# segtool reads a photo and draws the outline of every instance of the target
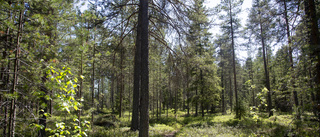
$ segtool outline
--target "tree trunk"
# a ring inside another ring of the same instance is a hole
[[[315,82],[315,87],[314,87],[316,92],[315,99],[317,102],[314,103],[318,105],[313,106],[315,107],[317,111],[318,119],[320,119],[320,89],[319,91],[320,85],[320,47],[319,32],[316,11],[315,3],[314,0],[304,0],[305,10],[306,17],[308,30],[308,43],[310,46],[311,55],[312,61],[316,62],[315,77],[316,75]]]
[[[102,97],[100,105],[101,103],[100,108],[102,110],[103,110],[104,102],[104,77],[105,79],[104,74],[101,79],[101,91]]]
[[[140,119],[140,123],[141,129],[140,127],[139,137],[147,137],[150,135],[148,134],[149,128],[149,108],[148,110],[149,102],[149,74],[148,65],[149,61],[148,60],[149,56],[148,37],[148,26],[149,22],[148,18],[148,0],[140,0],[140,3],[139,16],[141,16],[141,43],[141,93],[141,108]]]
[[[232,52],[233,62],[233,66],[234,82],[234,86],[236,106],[235,105],[236,111],[236,118],[241,119],[239,111],[238,95],[237,90],[237,84],[236,69],[235,53],[234,40],[234,34],[233,25],[232,10],[232,5],[233,4],[229,3],[230,7],[228,8],[230,8],[229,12],[230,16],[230,22],[231,40]]]
[[[99,98],[100,92],[100,88],[101,82],[100,84],[101,80],[102,79],[98,79],[98,83],[97,96],[97,100],[98,102],[97,107],[97,111],[99,111],[100,103],[100,96]],[[98,73],[101,74],[101,72]]]
[[[200,90],[201,88],[200,93],[202,96],[203,98],[204,96],[204,86],[203,73],[201,68],[200,71],[200,77],[201,85]],[[204,108],[205,110],[204,106],[204,102],[201,98],[200,106],[201,104],[201,109],[202,117],[204,117]]]
[[[156,114],[157,112],[156,117],[158,121],[159,119],[159,96],[160,98],[159,93],[160,90],[159,89],[160,83],[159,85],[160,79],[158,78],[160,78],[158,74],[159,74],[159,72],[159,70],[157,71],[158,73],[156,74],[154,74],[158,77],[156,78],[158,82],[157,84],[156,93],[157,97],[156,104],[157,109],[156,107]],[[160,67],[160,64],[159,65]]]
[[[231,114],[233,111],[233,96],[232,87],[232,83],[231,70],[229,72],[230,76],[229,74],[229,85],[230,83],[229,90],[229,98],[230,106]]]
[[[272,105],[270,84],[269,76],[268,67],[266,59],[266,50],[265,52],[266,47],[265,45],[263,33],[264,33],[262,26],[262,22],[260,18],[259,22],[260,21],[259,23],[260,27],[260,32],[262,45],[263,53],[264,66],[266,81],[266,88],[268,89],[267,96],[268,107],[269,117],[273,116]]]
[[[159,116],[161,119],[162,110],[161,106],[162,102],[162,89],[160,88],[159,93],[160,91],[159,100],[159,110],[160,116]],[[162,86],[162,82],[161,77],[162,79],[161,74],[161,69],[162,63],[161,62],[161,58],[160,56],[160,60],[159,71],[160,71],[159,75],[160,79],[159,77],[160,83],[160,87]]]
[[[4,89],[8,91],[5,93],[10,93],[9,80],[10,82],[9,76],[10,64],[10,60],[8,60],[7,68],[4,67],[2,75],[3,81],[4,81],[3,86]],[[7,59],[7,52],[9,52],[9,47],[11,47],[10,36],[10,27],[8,27],[6,33],[6,38],[5,49],[3,53],[3,59]],[[4,105],[4,121],[3,132],[3,136],[6,137],[7,135],[8,116],[8,105]],[[7,15],[11,15],[9,19],[10,23],[12,20],[11,10],[9,10],[9,14]],[[12,2],[10,1],[8,1],[9,7],[11,7]],[[7,98],[3,101],[8,102],[8,100]]]
[[[111,87],[110,92],[111,92],[110,101],[112,112],[112,113],[116,112],[114,110],[114,80],[115,82],[114,78],[115,80],[114,76],[115,78],[114,74],[114,70],[112,70],[111,79],[111,84],[110,89]]]
[[[175,98],[174,107],[175,110],[174,113],[176,117],[177,109],[177,90],[180,89],[176,86],[175,85],[174,92],[175,96],[174,94]],[[177,83],[179,82],[177,81],[176,81]],[[175,77],[177,78],[177,76]],[[176,79],[176,80],[177,80],[178,79]],[[179,84],[178,83],[178,85],[179,85]]]
[[[138,20],[138,24],[136,38],[135,49],[134,66],[134,70],[133,93],[133,102],[132,113],[131,130],[135,131],[139,129],[139,123],[140,101],[140,95],[141,69],[142,65],[141,67],[141,31],[142,25],[143,25],[141,20],[142,16],[141,11],[141,6],[139,10]]]
[[[171,95],[171,80],[170,75],[171,71],[170,73],[171,69],[169,67],[168,71],[169,71],[168,74],[168,90],[166,102],[167,106],[167,118],[168,118],[169,104],[170,102],[170,106],[172,101],[171,98],[172,98]],[[169,66],[169,62],[168,65]]]
[[[91,80],[92,84],[92,88],[91,91],[92,89],[91,97],[92,95],[91,100],[92,98],[91,102],[91,105],[93,109],[94,107],[94,88],[95,74],[95,46],[96,46],[94,43],[93,48],[93,57],[92,72],[92,82]],[[93,128],[93,124],[94,114],[92,110],[91,119],[91,124]]]
[[[290,66],[291,70],[292,83],[291,83],[293,87],[293,95],[295,106],[298,107],[299,105],[297,93],[298,92],[294,89],[296,88],[295,83],[295,79],[293,61],[292,53],[293,51],[291,46],[292,46],[290,34],[290,30],[288,18],[287,11],[287,6],[286,1],[282,1],[284,2],[284,7],[285,11],[284,13],[286,25],[286,32],[288,41],[289,51]],[[298,114],[298,119],[300,119],[300,117]]]
[[[128,72],[129,72],[128,77],[128,90],[129,94],[128,98],[129,100],[129,104],[127,105],[131,106],[132,105],[131,102],[132,104],[131,99],[132,99],[131,96],[132,82],[132,75],[129,73],[131,73],[131,69],[130,68],[131,68],[130,66],[129,66],[128,70],[129,68]],[[128,118],[130,122],[131,116],[130,110],[128,111],[129,113]]]
[[[11,92],[11,94],[14,94],[16,91],[17,90],[16,87],[18,83],[18,75],[19,65],[20,47],[20,34],[22,33],[23,21],[23,13],[24,13],[22,9],[20,10],[19,21],[19,26],[17,36],[16,50],[15,55],[14,69],[13,84]],[[14,137],[15,135],[15,128],[16,110],[16,106],[15,101],[16,103],[16,98],[12,98],[14,99],[11,99],[10,118],[9,116],[9,134],[8,132],[9,137]],[[22,3],[22,7],[24,7],[24,0]]]
[[[197,96],[197,100],[195,102],[195,116],[198,116],[198,102],[199,98]],[[196,87],[196,97],[198,94],[198,89]]]
[[[222,62],[221,73],[221,81],[222,95],[221,99],[223,100],[221,100],[222,104],[222,114],[224,115],[226,113],[225,106],[225,102],[224,98],[225,100],[224,86],[224,80],[223,73],[224,65]]]
[[[153,95],[152,98],[152,112],[154,118],[155,112],[155,103],[154,103],[155,101],[155,97],[156,93],[155,88],[155,79],[153,79],[152,83],[153,81],[152,86]],[[155,73],[155,69],[153,72],[154,75],[157,75]]]
[[[190,113],[190,102],[189,104],[190,100],[189,102],[190,95],[189,84],[189,70],[188,63],[185,65],[187,66],[186,71],[186,84],[187,92],[186,97],[187,95],[186,99],[187,97],[187,114],[189,117]]]
[[[39,115],[41,118],[39,120],[39,125],[45,126],[43,127],[45,128],[40,129],[39,133],[39,137],[46,137],[46,131],[45,133],[46,123],[46,117],[45,113],[47,113],[47,106],[43,107],[45,108],[40,107],[41,110],[39,110]],[[40,78],[42,79],[42,85],[40,87],[40,91],[44,92],[43,93],[42,98],[41,96],[40,100],[41,105],[42,103],[46,105],[47,105],[47,99],[45,98],[45,94],[46,96],[48,92],[46,86],[45,88],[45,83],[47,80],[47,75],[45,71],[43,72],[44,76]],[[45,67],[46,66],[43,66],[43,70]],[[42,104],[41,106],[43,106]]]
[[[120,55],[120,84],[119,82],[120,86],[120,90],[119,93],[120,91],[119,95],[120,93],[119,102],[120,102],[119,105],[119,117],[123,116],[122,115],[122,108],[123,92],[124,89],[123,88],[124,84],[123,79],[123,64],[124,52],[123,47],[121,44]]]
[[[82,93],[83,79],[82,77],[83,73],[83,52],[81,52],[80,68],[80,73],[79,78],[80,82],[79,89],[79,97],[80,101],[79,101],[81,104]],[[81,126],[81,108],[82,110],[81,106],[78,110],[78,121],[79,119],[78,125]]]

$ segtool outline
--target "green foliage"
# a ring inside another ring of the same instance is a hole
[[[57,102],[56,106],[59,110],[66,111],[70,114],[70,109],[73,109],[77,111],[80,105],[80,104],[75,98],[76,93],[75,91],[77,86],[78,80],[77,78],[73,78],[69,67],[62,67],[62,69],[56,68],[52,67],[54,66],[49,66],[48,72],[47,70],[48,77],[51,81],[46,84],[46,85],[50,90],[54,90],[56,94],[55,95]]]
[[[78,119],[74,119],[73,122],[67,122],[69,123],[61,122],[55,122],[55,128],[51,129],[52,128],[46,128],[46,131],[50,133],[51,135],[48,137],[55,137],[72,136],[77,137],[88,136],[87,132],[90,130],[88,130],[90,127],[90,122],[84,120],[79,127],[79,124],[78,126],[79,121]]]
[[[73,77],[72,73],[70,68],[65,66],[61,68],[54,67],[49,65],[46,74],[47,72],[47,78],[51,80],[46,83],[46,87],[50,90],[55,91],[55,95],[50,98],[48,95],[48,99],[52,99],[55,100],[55,107],[58,111],[63,112],[67,112],[71,117],[71,114],[72,110],[78,111],[80,105],[81,105],[79,101],[75,99],[77,84],[75,83],[78,83],[78,79]],[[87,132],[89,131],[90,126],[90,122],[89,122],[85,120],[73,119],[73,122],[68,122],[68,123],[57,121],[53,122],[55,123],[55,127],[53,128],[47,127],[45,130],[51,134],[53,136],[70,136],[68,135],[77,136],[87,136]],[[34,123],[29,126],[37,128],[39,130],[45,128],[41,125],[39,125]],[[40,92],[39,96],[43,95]],[[43,114],[48,116],[48,113]]]
[[[261,111],[265,109],[268,105],[267,104],[267,98],[266,100],[267,96],[268,89],[264,87],[261,91],[262,92],[257,93],[257,99],[259,99],[259,106],[258,104],[259,111]]]
[[[239,119],[243,118],[248,115],[248,106],[247,108],[248,104],[246,103],[244,102],[246,101],[240,100],[239,102],[239,106],[237,107],[236,105],[234,108],[236,112],[237,109],[239,113],[238,118],[241,118]]]
[[[317,64],[313,57],[312,45],[308,44],[308,21],[302,21],[303,9],[297,1],[282,1],[273,4],[271,0],[254,0],[246,27],[242,29],[241,19],[237,16],[241,11],[242,0],[223,0],[215,8],[216,12],[212,13],[204,0],[192,0],[188,2],[174,1],[185,5],[180,7],[169,1],[154,0],[150,12],[150,79],[150,106],[154,110],[150,115],[150,136],[161,136],[172,133],[178,136],[319,136],[317,120],[312,114],[317,104],[317,87],[315,77]],[[45,1],[37,0],[15,1],[0,1],[0,66],[0,91],[1,116],[0,134],[9,120],[15,121],[16,136],[37,136],[39,130],[45,129],[48,136],[137,136],[138,132],[129,131],[131,120],[128,111],[132,109],[132,102],[134,47],[136,40],[134,31],[137,25],[137,13],[136,1],[110,1],[102,3],[98,1],[81,2],[82,6],[88,6],[87,11],[80,7],[79,1],[59,0]],[[241,58],[235,59],[237,85],[241,85],[239,89],[239,106],[232,107],[234,87],[232,72],[231,45],[240,46],[237,40],[233,41],[231,37],[236,39],[245,34],[244,39],[249,58],[243,63]],[[263,69],[262,48],[258,48],[255,56],[250,55],[255,52],[251,48],[262,43],[262,39],[265,40],[270,81],[277,115],[269,118],[265,111],[267,107],[267,95],[268,91],[264,86],[266,82]],[[234,115],[207,114],[203,117],[185,117],[186,112],[181,110],[188,108],[193,115],[195,105],[200,106],[218,108],[223,105],[220,99],[224,101],[228,114],[233,110],[239,110],[241,120],[234,119]],[[290,36],[292,43],[287,45],[281,45],[285,36],[282,3],[287,2],[288,6],[289,21]],[[219,23],[221,32],[216,36],[211,35],[209,30],[212,24],[210,15],[216,14],[221,21],[214,24]],[[292,91],[297,91],[300,106],[293,106]],[[175,35],[166,29],[169,27],[179,30],[179,45],[175,40]],[[17,78],[13,74],[17,51],[19,51]],[[180,22],[175,24],[176,17],[170,17],[173,12],[186,12],[177,17]],[[46,127],[37,123],[38,118],[46,116]],[[293,68],[291,66],[289,55],[290,48],[294,49]],[[16,100],[16,107],[14,111],[10,111],[10,100]],[[163,112],[156,118],[156,109],[160,105]],[[125,112],[121,118],[113,115],[122,111]],[[12,92],[12,84],[17,80],[16,90]],[[91,113],[95,115],[92,123],[88,122],[91,117]],[[102,102],[104,106],[98,112],[96,106],[102,106]],[[318,14],[320,10],[319,3],[316,7]],[[280,4],[280,8],[275,9],[275,4]],[[168,110],[168,117],[162,113]],[[273,50],[281,46],[275,54]],[[15,119],[10,119],[15,111]],[[121,102],[122,110],[117,109]],[[221,91],[225,91],[222,99]],[[22,13],[22,20],[18,17]],[[122,98],[119,97],[122,90]],[[211,42],[216,39],[215,43]]]

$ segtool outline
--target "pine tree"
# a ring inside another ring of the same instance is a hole
[[[192,0],[192,6],[188,12],[188,17],[190,21],[189,31],[187,36],[187,40],[190,45],[189,55],[188,58],[192,60],[192,64],[196,64],[191,67],[191,74],[194,78],[192,90],[193,88],[196,92],[194,99],[196,110],[196,116],[197,112],[198,103],[200,103],[202,117],[204,117],[204,112],[205,108],[211,105],[210,101],[215,102],[215,93],[211,93],[219,91],[213,89],[217,87],[216,72],[216,68],[213,62],[212,53],[212,46],[209,40],[211,35],[208,31],[209,27],[208,13],[207,9],[203,6],[204,0]],[[197,93],[198,89],[200,92],[199,96]]]
[[[236,100],[236,104],[235,108],[236,112],[236,118],[237,118],[241,119],[240,114],[241,113],[237,110],[239,109],[238,94],[236,70],[236,66],[235,47],[235,42],[237,35],[238,32],[240,28],[240,20],[237,16],[241,11],[242,0],[235,1],[231,0],[223,0],[219,6],[219,8],[227,14],[223,15],[220,15],[221,20],[222,19],[227,19],[223,21],[221,28],[223,32],[227,35],[229,35],[229,39],[231,40],[232,56],[233,67],[234,87],[235,96]]]
[[[265,73],[265,85],[268,90],[267,95],[268,108],[269,116],[273,115],[272,107],[271,92],[269,73],[269,69],[267,59],[267,55],[269,54],[266,54],[268,44],[272,42],[272,38],[274,29],[272,27],[274,26],[274,22],[273,18],[274,12],[271,8],[270,4],[270,0],[265,0],[259,1],[261,0],[255,0],[253,3],[252,7],[249,14],[249,23],[247,26],[251,33],[256,35],[255,40],[261,44],[262,46],[262,54]]]

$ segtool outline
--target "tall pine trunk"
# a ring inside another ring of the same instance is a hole
[[[20,12],[19,19],[19,23],[17,37],[16,50],[15,54],[14,69],[13,83],[12,87],[11,94],[14,94],[16,91],[17,90],[16,87],[18,83],[19,58],[20,54],[20,35],[22,32],[23,23],[22,25],[23,17],[23,9],[21,9]],[[14,99],[11,99],[10,118],[9,116],[9,129],[8,136],[10,137],[14,137],[15,135],[15,128],[16,110],[16,106],[15,101],[16,103],[16,98],[12,98]],[[24,8],[24,0],[22,3],[22,8]]]
[[[237,90],[237,85],[236,68],[235,54],[234,37],[234,31],[233,27],[232,6],[231,1],[228,2],[230,2],[229,4],[230,8],[229,12],[230,18],[230,24],[231,40],[232,52],[233,62],[233,66],[234,82],[234,86],[236,106],[235,105],[236,114],[236,118],[241,119],[239,109],[238,95]]]
[[[292,47],[292,44],[290,34],[290,30],[288,17],[287,10],[287,4],[285,0],[283,1],[284,3],[284,9],[285,9],[284,13],[286,25],[286,33],[288,42],[289,50],[289,55],[290,65],[291,71],[292,83],[291,83],[293,87],[293,95],[295,106],[298,107],[299,105],[297,93],[298,92],[294,89],[296,88],[295,83],[295,79],[293,61],[292,53],[293,51],[291,45]],[[300,117],[298,114],[298,118],[300,119]]]
[[[104,74],[101,79],[101,95],[102,93],[101,104],[100,102],[101,106],[100,104],[100,109],[103,110],[104,102],[104,77],[105,79]]]
[[[91,97],[92,101],[91,99],[91,105],[93,109],[94,107],[94,91],[95,87],[94,89],[95,74],[95,46],[96,46],[94,43],[93,48],[93,57],[92,72],[92,82],[91,80],[92,84],[91,82],[92,86],[91,84],[92,88]],[[93,128],[94,113],[92,110],[91,117],[91,124]]]
[[[267,62],[266,57],[266,50],[265,41],[263,33],[264,33],[262,26],[262,22],[261,19],[259,20],[260,30],[261,40],[263,52],[263,56],[264,66],[266,81],[266,88],[268,89],[267,96],[267,102],[268,106],[267,108],[269,113],[269,117],[273,116],[272,105],[270,84],[269,75]]]
[[[9,80],[10,82],[9,76],[10,64],[10,60],[8,60],[7,68],[6,69],[4,65],[3,68],[4,66],[3,72],[1,77],[4,83],[3,84],[3,89],[6,90],[6,93],[10,93]],[[7,59],[7,52],[9,52],[9,48],[11,47],[10,36],[10,27],[8,27],[6,31],[6,41],[5,48],[3,54],[3,59]],[[4,120],[3,132],[3,136],[6,137],[7,135],[8,116],[8,105],[4,105],[4,116],[3,120]],[[11,10],[7,11],[9,12],[8,15],[11,15],[9,18],[9,22],[11,22],[12,21],[12,14]],[[9,7],[11,7],[12,2],[10,1],[8,1]],[[8,102],[8,100],[9,99],[5,98],[4,102]]]
[[[187,91],[186,95],[187,101],[187,114],[189,117],[190,113],[190,102],[189,104],[190,100],[189,102],[190,95],[189,84],[189,70],[188,63],[185,65],[187,66],[186,71],[186,85]]]
[[[230,108],[231,114],[233,111],[233,99],[232,84],[232,75],[231,77],[232,73],[231,75],[231,70],[229,70],[229,75],[230,73],[229,78],[229,98]]]
[[[133,87],[133,102],[132,113],[131,130],[133,130],[134,131],[139,129],[139,121],[140,103],[140,99],[141,75],[141,35],[141,29],[142,25],[143,25],[141,20],[142,16],[141,11],[141,5],[140,5],[138,17],[138,26],[136,32],[137,32],[136,37],[135,49],[134,66],[134,76]]]
[[[122,104],[123,106],[122,102],[124,86],[123,77],[124,76],[123,73],[123,63],[124,55],[123,51],[124,52],[122,44],[121,43],[120,52],[120,84],[119,82],[120,86],[120,90],[119,93],[120,91],[119,95],[120,93],[119,100],[119,117],[123,116],[122,115]]]
[[[315,87],[314,87],[316,92],[315,99],[318,102],[315,102],[316,106],[314,106],[316,111],[317,111],[318,119],[320,119],[320,89],[319,91],[320,85],[320,48],[319,31],[316,12],[315,1],[313,0],[304,0],[306,19],[308,31],[307,30],[308,36],[308,43],[310,47],[311,54],[311,58],[316,64],[316,70],[314,75],[316,76],[315,81]]]
[[[83,52],[81,52],[80,68],[79,81],[80,79],[79,90],[79,96],[78,96],[81,104],[82,93],[83,81],[82,74],[83,76]],[[83,109],[79,108],[78,111],[78,121],[79,119],[78,125],[81,126],[81,110]]]
[[[224,65],[222,62],[221,71],[221,85],[222,91],[221,100],[222,106],[221,110],[223,111],[221,111],[223,115],[226,113],[225,104],[225,100],[224,85],[224,76],[223,78],[224,74],[223,73]]]
[[[141,21],[141,48],[141,103],[140,122],[140,126],[139,137],[147,137],[150,135],[148,134],[149,128],[149,108],[148,110],[149,102],[149,75],[148,60],[149,56],[148,37],[148,26],[149,22],[148,11],[148,0],[140,0],[140,5],[139,14]]]

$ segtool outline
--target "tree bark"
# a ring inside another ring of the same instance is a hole
[[[139,130],[139,123],[140,101],[140,97],[141,71],[141,37],[142,33],[141,35],[142,22],[141,17],[142,19],[141,8],[141,2],[140,0],[140,5],[138,17],[138,26],[136,32],[137,32],[136,37],[135,49],[134,66],[134,77],[133,86],[134,84],[133,91],[133,102],[132,113],[131,130],[136,131],[134,130]]]
[[[315,87],[314,87],[316,92],[315,99],[318,102],[315,102],[316,105],[314,106],[317,112],[318,119],[320,119],[320,92],[319,87],[320,89],[320,49],[319,30],[318,25],[315,5],[315,1],[313,0],[304,0],[306,19],[307,26],[308,30],[308,43],[310,47],[312,61],[316,62],[315,81]]]
[[[266,88],[268,89],[267,96],[267,101],[268,107],[269,117],[273,116],[272,105],[270,84],[269,76],[268,67],[266,59],[266,53],[265,49],[266,49],[263,32],[264,33],[262,26],[262,22],[260,18],[259,22],[260,28],[261,41],[262,43],[263,54],[264,66],[266,81]]]
[[[97,111],[99,111],[100,103],[100,96],[99,98],[100,92],[100,88],[101,82],[100,84],[101,80],[102,79],[98,79],[98,84],[97,95],[97,99],[98,103],[96,107],[97,107]],[[98,73],[101,74],[101,72]]]
[[[92,72],[92,79],[91,83],[92,81],[91,85],[92,87],[91,91],[92,90],[91,94],[92,98],[91,96],[92,101],[91,99],[91,105],[93,109],[94,107],[94,88],[95,74],[95,46],[96,46],[94,43],[93,48],[93,57]],[[94,114],[92,110],[91,117],[91,124],[93,128],[93,126]]]
[[[154,104],[155,100],[155,94],[156,96],[155,86],[155,77],[152,82],[152,89],[153,93],[152,98],[152,113],[154,118],[155,112],[155,102]],[[153,72],[154,75],[157,75],[155,73],[155,69]]]
[[[159,96],[159,113],[160,113],[159,117],[161,118],[162,110],[161,103],[162,105],[162,90],[160,87],[159,93],[160,91]],[[159,70],[160,74],[159,75],[160,79],[159,77],[160,82],[160,86],[162,86],[162,82],[161,77],[162,79],[161,74],[161,68],[162,64],[161,61],[161,57],[160,55],[160,61]]]
[[[201,88],[200,86],[201,91],[200,89],[200,94],[201,94],[203,98],[204,96],[204,86],[203,73],[201,68],[200,70],[200,74]],[[204,117],[204,108],[205,110],[204,103],[204,102],[201,98],[200,106],[201,104],[201,109],[202,117]]]
[[[224,98],[225,100],[224,86],[224,80],[223,73],[224,65],[222,62],[221,71],[221,82],[222,94],[221,99],[222,97],[221,103],[222,101],[222,114],[224,115],[226,113],[225,108],[225,102]]]
[[[46,137],[46,131],[45,133],[46,123],[46,115],[45,115],[47,112],[47,106],[43,107],[45,108],[40,107],[41,110],[39,110],[39,115],[41,118],[39,120],[39,125],[45,126],[43,128],[39,130],[39,137]],[[47,105],[48,102],[46,98],[45,99],[45,94],[46,96],[48,92],[46,86],[45,88],[45,83],[47,80],[47,75],[45,71],[43,72],[44,76],[40,78],[42,79],[42,85],[40,87],[40,91],[44,92],[42,93],[43,95],[41,96],[44,96],[40,98],[40,102],[42,105],[42,103],[46,105]],[[42,67],[45,68],[45,66]]]
[[[114,78],[115,80],[114,76],[115,78],[114,74],[114,70],[112,70],[111,79],[111,84],[110,89],[111,87],[110,92],[111,92],[110,101],[112,112],[112,113],[116,112],[114,110],[114,80],[115,82]]]
[[[105,79],[104,74],[101,79],[101,91],[102,97],[100,105],[101,103],[100,108],[102,110],[103,110],[104,102],[104,77]]]
[[[83,75],[83,63],[82,65],[83,59],[83,52],[81,52],[80,68],[79,81],[80,79],[79,90],[79,101],[81,104],[82,92],[83,80],[81,76]],[[78,111],[78,121],[79,119],[78,125],[81,126],[81,106]]]
[[[157,95],[156,106],[157,107],[156,110],[156,117],[158,121],[159,119],[159,96],[160,98],[159,93],[160,90],[159,89],[160,83],[159,85],[160,79],[158,78],[160,78],[158,74],[159,74],[159,72],[159,70],[157,71],[158,73],[156,74],[154,74],[158,77],[156,78],[158,83],[157,82],[156,95]]]
[[[230,21],[231,40],[232,52],[233,62],[233,66],[234,82],[234,86],[235,90],[234,88],[235,94],[236,104],[235,109],[236,107],[236,118],[241,119],[239,112],[239,104],[238,100],[237,85],[236,69],[235,53],[234,40],[233,20],[232,15],[232,4],[230,0],[229,2],[229,7],[230,5],[229,9]]]
[[[148,134],[149,128],[149,108],[148,110],[149,102],[149,70],[148,65],[149,61],[148,60],[149,56],[148,37],[148,27],[149,23],[148,16],[148,0],[140,0],[140,4],[139,15],[141,14],[141,41],[141,91],[141,106],[140,119],[140,123],[141,129],[140,127],[139,137],[147,137],[150,135]]]
[[[229,72],[230,76],[229,74],[229,86],[230,84],[229,89],[229,96],[230,108],[232,114],[233,108],[233,97],[232,86],[232,82],[231,69]]]
[[[119,93],[120,91],[119,95],[120,93],[119,102],[120,102],[119,105],[119,117],[123,116],[122,115],[122,108],[123,92],[124,89],[123,88],[124,84],[123,79],[123,59],[124,53],[123,53],[124,51],[123,46],[121,43],[120,52],[120,84],[119,82],[120,86],[120,90]]]
[[[186,72],[186,84],[187,92],[186,96],[187,100],[187,114],[189,117],[190,113],[190,102],[189,104],[190,100],[189,102],[190,95],[189,84],[189,67],[187,62],[186,67],[187,65]]]
[[[14,75],[13,84],[11,92],[11,94],[15,95],[14,94],[16,91],[17,90],[16,87],[18,83],[19,58],[20,54],[20,35],[22,32],[23,23],[22,25],[23,17],[23,9],[20,10],[19,21],[19,26],[17,36],[16,50],[15,54],[14,71]],[[16,97],[12,98],[14,99],[11,99],[10,118],[9,116],[9,134],[8,132],[9,137],[14,137],[15,135],[15,128],[16,110],[16,106],[15,101],[16,103]],[[24,0],[22,3],[22,8],[24,8]]]
[[[290,30],[288,18],[287,9],[287,5],[285,0],[282,2],[284,3],[284,7],[285,11],[284,13],[286,25],[286,32],[288,43],[289,49],[289,53],[290,65],[291,71],[292,83],[291,83],[293,87],[293,95],[295,106],[298,107],[299,105],[298,97],[297,95],[297,91],[294,89],[296,88],[295,83],[295,79],[293,61],[292,53],[293,51],[291,46],[292,46],[290,34]],[[300,119],[300,117],[298,114],[298,119]]]
[[[8,60],[7,68],[5,69],[4,67],[3,71],[4,73],[3,72],[1,79],[2,77],[4,82],[3,86],[3,89],[7,90],[7,93],[10,93],[9,80],[10,82],[9,76],[10,64],[10,60]],[[3,53],[3,59],[7,59],[7,52],[9,52],[9,47],[11,47],[10,36],[10,27],[8,27],[6,33],[6,38],[5,49]],[[7,135],[8,116],[8,105],[5,105],[4,108],[4,121],[3,132],[3,136],[6,137]],[[9,19],[10,23],[12,21],[12,17],[11,13],[12,13],[10,9],[8,15],[11,15]],[[9,6],[11,7],[12,2],[10,1],[8,1]],[[7,98],[3,101],[8,102],[8,100]]]
[[[198,102],[199,98],[197,96],[197,100],[195,102],[195,116],[198,116]],[[198,94],[198,89],[196,87],[196,97]]]

